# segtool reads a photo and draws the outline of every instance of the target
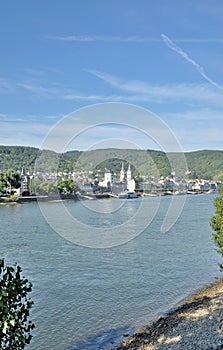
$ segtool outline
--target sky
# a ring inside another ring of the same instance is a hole
[[[140,148],[166,149],[165,132],[171,134],[183,151],[192,151],[204,149],[223,149],[222,135],[223,123],[223,2],[219,0],[155,0],[25,0],[15,1],[9,0],[1,3],[0,20],[0,145],[19,145],[41,147],[46,144],[45,140],[53,135],[55,146],[62,138],[64,149],[80,149],[99,148],[103,145],[119,145],[123,142],[123,147],[132,144]],[[112,116],[117,110],[107,114],[107,105],[120,104],[120,126],[117,116]],[[157,129],[158,143],[152,132],[154,119],[160,120],[162,130]],[[102,124],[96,127],[98,120],[98,106],[107,116]],[[73,137],[67,138],[65,128],[59,126],[67,120],[67,129],[72,130]],[[138,116],[137,109],[145,111],[144,121]],[[93,106],[96,106],[95,114],[91,113]],[[70,115],[80,117],[68,119]],[[154,116],[153,121],[146,114]],[[79,113],[80,109],[86,113]]]

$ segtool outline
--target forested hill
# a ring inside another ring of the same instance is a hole
[[[39,154],[44,153],[44,162],[43,167],[45,171],[49,172],[53,171],[51,159],[56,156],[59,160],[58,171],[70,172],[80,170],[88,170],[101,169],[103,172],[105,168],[112,169],[116,174],[120,172],[122,161],[124,161],[126,169],[128,161],[134,165],[140,175],[158,175],[169,176],[172,170],[168,158],[174,157],[174,154],[166,155],[164,152],[151,150],[128,150],[122,149],[118,150],[112,149],[105,150],[79,151],[69,151],[62,154],[58,154],[52,151],[41,151],[37,148],[18,146],[0,146],[0,171],[4,171],[8,169],[19,170],[23,168],[26,171],[33,172],[35,167],[35,162]],[[202,151],[189,152],[185,153],[188,168],[191,172],[190,178],[203,178],[208,179],[223,180],[223,151],[202,150]]]
[[[193,173],[193,177],[210,179],[223,180],[223,151],[217,150],[200,150],[202,151],[197,151],[193,152],[185,153],[186,158],[188,167]]]

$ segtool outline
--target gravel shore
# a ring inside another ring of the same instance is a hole
[[[209,286],[208,286],[192,295],[188,298],[176,309],[152,322],[132,336],[123,340],[122,344],[114,350],[168,350],[172,349],[177,350],[214,350],[223,349],[223,279]]]

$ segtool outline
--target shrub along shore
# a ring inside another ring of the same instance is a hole
[[[121,345],[112,350],[168,350],[172,349],[177,350],[214,350],[223,349],[223,278],[217,282],[205,287],[186,299],[174,310],[160,317],[143,328],[130,337],[124,339]]]

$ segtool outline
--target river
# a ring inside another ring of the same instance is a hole
[[[145,204],[152,209],[159,201],[159,207],[149,225],[134,238],[125,243],[109,248],[97,249],[76,244],[65,239],[54,231],[46,220],[37,203],[0,206],[1,233],[0,240],[0,256],[5,258],[6,263],[18,263],[22,266],[24,275],[33,283],[32,298],[35,304],[32,310],[32,319],[36,325],[31,343],[26,349],[33,350],[89,350],[106,349],[120,341],[123,334],[129,333],[172,307],[189,294],[220,276],[218,262],[222,259],[217,255],[211,236],[210,219],[213,213],[213,195],[188,195],[181,215],[169,232],[162,234],[160,228],[172,196],[145,198]],[[112,211],[112,207],[119,199],[93,201],[88,203],[90,215],[84,215],[86,209],[81,202],[67,202],[65,206],[70,213],[92,225],[86,226],[86,235],[90,233],[93,227],[122,225],[126,215],[130,217],[139,209],[139,200],[127,200],[121,210]],[[60,207],[60,202],[42,204],[45,210],[49,209],[56,214]],[[102,216],[96,209],[101,206],[106,208]]]

